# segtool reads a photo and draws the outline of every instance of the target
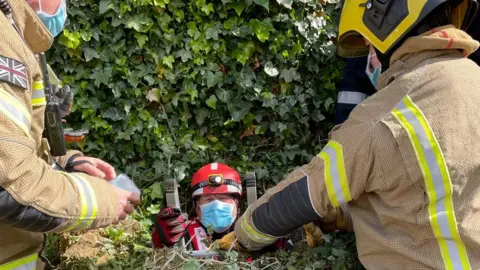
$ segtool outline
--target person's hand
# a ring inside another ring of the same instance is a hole
[[[240,243],[239,243],[235,234],[235,232],[230,232],[222,238],[220,239],[215,241],[218,245],[219,248],[225,250],[233,250],[231,249],[238,251],[246,251],[248,250],[243,247],[242,247]]]
[[[57,100],[59,104],[60,112],[60,118],[62,119],[69,115],[71,111],[73,103],[74,95],[73,90],[72,92],[69,85],[64,86],[60,89],[58,89],[58,85],[54,85],[53,87],[53,91]]]
[[[117,223],[121,220],[125,220],[129,214],[133,213],[135,209],[134,210],[134,206],[136,206],[140,204],[140,197],[139,195],[119,188],[115,186],[112,186],[112,187],[117,195],[118,199],[117,219],[115,223]]]
[[[316,247],[323,243],[323,238],[322,240],[323,233],[319,226],[317,226],[314,222],[310,222],[310,223],[303,225],[304,231],[305,229],[307,243],[309,247]]]
[[[184,236],[187,225],[186,221],[187,217],[184,216],[179,209],[173,208],[163,208],[157,215],[154,222],[154,228],[152,234],[152,240],[154,247],[159,248],[166,246],[170,247],[179,241]]]
[[[73,158],[67,165],[75,171],[79,172],[83,172],[89,175],[105,179],[109,181],[115,179],[116,175],[115,169],[109,164],[103,160],[91,157],[83,157],[79,156]]]

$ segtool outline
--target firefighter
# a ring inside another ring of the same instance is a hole
[[[353,109],[365,99],[369,96],[373,95],[376,91],[368,76],[368,72],[365,67],[368,60],[368,55],[354,58],[347,58],[345,62],[344,77],[340,85],[335,112],[334,125],[341,125],[346,120]],[[329,219],[318,220],[314,222],[304,225],[307,241],[310,246],[314,247],[322,243],[322,237],[323,233],[337,231],[344,231],[351,232],[353,228],[351,223],[351,219],[348,214],[348,210],[345,208],[334,212],[332,217]],[[468,28],[466,32],[476,40],[480,40],[480,12],[478,12]],[[480,50],[477,50],[468,57],[480,65]]]
[[[157,214],[152,235],[152,241],[155,248],[171,247],[182,238],[189,244],[188,249],[195,250],[207,250],[208,246],[204,242],[211,242],[221,238],[228,233],[231,232],[239,214],[239,205],[242,195],[242,183],[238,172],[232,168],[222,163],[212,163],[206,165],[201,168],[192,176],[191,185],[192,196],[194,207],[194,214],[189,218],[181,213],[180,209],[168,208],[164,208]],[[286,238],[281,238],[273,245],[266,249],[271,250],[277,248],[288,248]],[[210,235],[209,228],[212,230]]]
[[[42,269],[44,264],[38,259],[45,241],[45,232],[67,232],[104,227],[123,219],[134,210],[134,205],[139,203],[139,196],[115,187],[106,181],[116,176],[112,166],[94,158],[84,157],[79,151],[69,151],[66,155],[57,159],[63,167],[80,159],[87,159],[95,164],[90,167],[84,163],[79,166],[71,165],[72,169],[79,171],[87,171],[86,167],[100,170],[105,177],[101,178],[85,173],[71,173],[54,170],[47,140],[41,137],[44,129],[45,94],[43,88],[42,71],[35,55],[49,50],[55,36],[62,30],[66,17],[66,1],[13,0],[1,2],[0,29],[0,211],[0,269]]]
[[[346,205],[352,219],[360,261],[368,269],[480,269],[480,236],[477,226],[480,219],[478,194],[480,190],[480,145],[478,139],[480,132],[480,90],[480,67],[467,57],[479,48],[479,43],[463,30],[470,22],[476,10],[477,1],[429,0],[424,1],[378,0],[346,0],[343,6],[339,28],[338,53],[345,57],[370,55],[369,77],[378,92],[357,106],[343,124],[332,131],[329,142],[311,162],[293,171],[284,180],[249,207],[236,224],[234,231],[217,241],[222,248],[257,250],[309,222],[331,216],[331,212]]]

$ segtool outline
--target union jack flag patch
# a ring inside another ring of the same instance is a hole
[[[0,55],[0,80],[21,87],[25,89],[27,88],[27,81],[26,68],[24,64],[16,60]]]

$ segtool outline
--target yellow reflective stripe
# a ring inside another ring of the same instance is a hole
[[[396,107],[392,112],[394,116],[400,123],[407,133],[413,148],[423,176],[429,201],[428,209],[430,222],[435,236],[438,242],[444,263],[445,269],[471,269],[465,246],[460,237],[454,211],[452,196],[452,185],[448,169],[440,146],[428,122],[423,114],[420,110],[407,95]]]
[[[344,161],[343,149],[341,144],[331,139],[318,156],[324,160],[324,176],[328,195],[331,202],[334,207],[338,207],[341,205],[351,201],[351,195],[348,182]]]
[[[33,106],[39,106],[46,105],[46,101],[45,97],[41,98],[33,99],[31,101]]]
[[[0,270],[32,270],[36,269],[36,266],[38,258],[38,254],[36,253],[31,255],[14,261],[6,264],[0,265]]]
[[[80,218],[74,222],[71,226],[64,230],[62,232],[71,231],[75,231],[84,229],[89,227],[96,218],[98,210],[98,206],[95,195],[94,191],[90,183],[85,179],[75,174],[70,174],[62,172],[64,174],[72,180],[76,185],[79,191],[81,208]]]
[[[40,81],[34,81],[32,87],[33,85],[33,90],[43,90],[44,86],[43,84],[44,84],[42,80],[38,80]]]
[[[255,242],[262,244],[264,243],[268,244],[277,239],[277,237],[271,236],[260,232],[254,229],[247,221],[247,218],[244,214],[241,221],[241,228],[248,234],[249,238],[255,240]]]
[[[33,85],[32,98],[31,100],[32,104],[32,105],[37,106],[45,105],[46,104],[46,100],[45,96],[44,89],[43,81],[34,81]]]
[[[30,138],[30,128],[31,116],[25,107],[14,97],[2,88],[0,88],[0,111],[2,112],[12,121]]]

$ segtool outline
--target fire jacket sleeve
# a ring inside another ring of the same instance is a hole
[[[337,130],[332,132],[331,139],[318,155],[313,158],[311,162],[293,171],[282,181],[274,187],[266,191],[264,195],[247,209],[235,226],[235,233],[240,244],[250,250],[258,250],[273,243],[278,239],[287,235],[302,225],[331,215],[336,208],[358,198],[367,188],[370,171],[373,165],[372,143],[374,134],[372,124],[364,124],[370,122],[349,119]],[[368,119],[368,115],[361,106],[354,110],[361,117]]]
[[[61,232],[104,227],[115,221],[116,217],[118,198],[111,185],[104,180],[81,173],[65,173],[55,170],[38,156],[37,152],[40,148],[35,138],[38,134],[38,127],[43,127],[42,119],[32,119],[29,91],[11,84],[0,82],[0,224],[34,232]]]

